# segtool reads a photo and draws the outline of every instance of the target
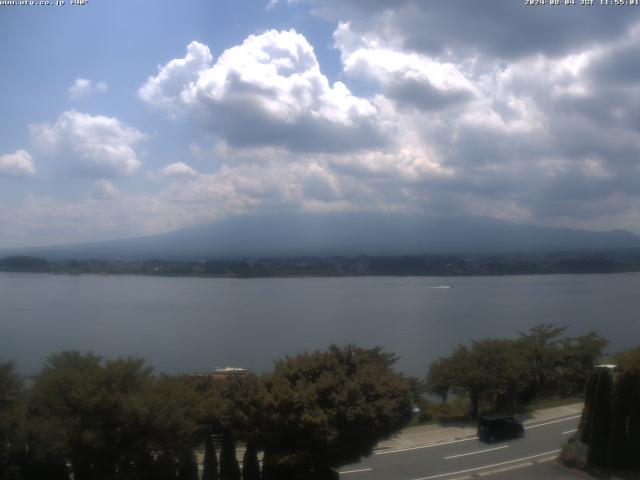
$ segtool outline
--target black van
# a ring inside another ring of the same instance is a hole
[[[478,417],[478,436],[480,440],[491,443],[499,439],[522,437],[524,434],[524,428],[522,424],[511,415],[507,414],[491,414]]]

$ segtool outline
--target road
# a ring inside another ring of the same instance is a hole
[[[557,455],[562,445],[575,430],[579,421],[579,416],[571,416],[525,426],[525,437],[487,444],[475,438],[452,440],[434,444],[394,450],[377,452],[358,463],[340,468],[340,478],[344,480],[427,480],[436,479],[447,480],[505,468]]]

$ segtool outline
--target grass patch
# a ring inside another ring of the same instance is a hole
[[[573,436],[563,447],[559,456],[560,461],[567,467],[581,470],[585,470],[587,465],[587,455],[588,447],[577,438],[577,436]]]
[[[463,422],[467,422],[471,420],[469,414],[469,399],[465,397],[452,397],[445,401],[436,401],[424,399],[417,405],[420,409],[420,412],[415,414],[406,427],[430,424],[447,424]],[[518,409],[516,413],[527,413],[542,409],[558,407],[582,402],[584,398],[578,397],[572,397],[568,398],[550,398],[537,400],[529,404]],[[493,410],[493,402],[480,402],[480,413],[491,413]]]
[[[536,400],[524,407],[522,411],[529,412],[549,408],[557,407],[579,403],[584,403],[584,397],[570,397],[568,398],[551,398]]]

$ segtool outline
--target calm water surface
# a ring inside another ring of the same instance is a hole
[[[434,277],[295,278],[243,279],[169,278],[125,276],[70,276],[0,273],[0,361],[14,359],[25,374],[37,371],[48,354],[67,349],[93,351],[103,356],[141,355],[159,371],[176,372],[208,370],[214,366],[243,366],[260,372],[269,369],[276,357],[325,347],[331,343],[355,343],[365,347],[381,345],[401,357],[397,365],[403,372],[423,376],[432,360],[448,353],[459,342],[487,337],[510,337],[541,322],[554,322],[569,326],[568,334],[579,335],[594,329],[611,340],[610,351],[627,348],[640,343],[640,274],[477,277],[448,278]],[[432,288],[445,285],[451,288]]]

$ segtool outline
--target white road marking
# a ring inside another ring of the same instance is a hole
[[[337,472],[342,475],[343,474],[347,474],[365,472],[373,470],[370,468],[366,468],[364,469],[342,471]]]
[[[562,450],[557,449],[559,450],[555,450],[517,459],[512,460],[484,466],[463,470],[435,475],[413,479],[414,480],[428,480],[452,475],[456,475],[469,472],[486,469],[517,462],[523,461],[542,456],[556,454]]]
[[[476,436],[473,437],[448,441],[437,443],[405,448],[379,452],[374,453],[374,455],[380,455],[396,453],[415,450],[434,447],[438,446],[467,441],[473,440],[477,440]]]
[[[539,427],[556,423],[560,422],[574,419],[579,418],[582,416],[580,415],[574,415],[576,416],[567,417],[560,419],[539,424],[523,427],[526,429],[530,429]]]
[[[471,455],[473,455],[486,452],[507,448],[510,446],[508,445],[503,445],[505,446],[496,447],[473,452],[455,455],[444,457],[444,459],[450,459]]]
[[[565,435],[576,432],[578,430],[576,429],[572,429],[564,432],[562,432],[562,435]]]

